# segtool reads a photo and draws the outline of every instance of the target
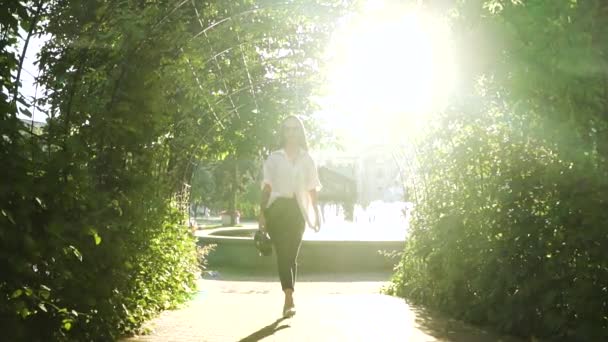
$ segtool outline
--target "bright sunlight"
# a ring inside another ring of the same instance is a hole
[[[319,100],[322,110],[319,116],[333,130],[349,142],[360,142],[362,136],[367,143],[387,143],[418,130],[428,121],[430,115],[443,107],[454,86],[455,76],[454,60],[447,25],[440,20],[415,9],[383,5],[376,1],[370,1],[359,14],[345,19],[335,33],[328,49],[328,81],[324,96]]]

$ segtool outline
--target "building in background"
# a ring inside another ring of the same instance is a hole
[[[390,146],[382,145],[375,145],[354,153],[339,151],[318,151],[314,153],[319,169],[320,176],[327,192],[335,196],[335,192],[339,191],[340,186],[344,187],[351,181],[356,191],[355,202],[364,206],[364,207],[375,201],[393,202],[404,200],[404,194],[401,171]]]

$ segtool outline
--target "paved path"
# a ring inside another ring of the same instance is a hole
[[[335,275],[315,275],[301,276],[296,286],[296,297],[297,315],[290,319],[279,319],[282,306],[282,294],[279,283],[269,276],[251,276],[220,272],[216,279],[204,279],[199,282],[200,291],[192,301],[182,309],[164,312],[148,325],[152,330],[151,335],[129,338],[124,342],[215,341],[316,341],[464,341],[468,342],[495,341],[513,342],[518,340],[496,336],[454,321],[431,317],[424,311],[411,307],[401,299],[379,294],[380,288],[385,285],[389,275],[385,274]]]

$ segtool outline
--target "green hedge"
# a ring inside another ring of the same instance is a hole
[[[608,205],[608,109],[605,66],[608,52],[606,4],[602,1],[556,1],[550,0],[516,1],[465,0],[443,4],[434,8],[451,22],[461,78],[456,92],[459,96],[435,122],[433,127],[417,145],[412,192],[416,203],[410,237],[405,246],[403,257],[394,277],[390,292],[472,322],[489,325],[513,334],[541,337],[550,340],[599,341],[608,338]]]
[[[57,181],[54,186],[46,176],[27,178],[27,172],[13,161],[14,171],[2,176],[13,176],[12,191],[2,193],[2,215],[0,219],[0,264],[2,271],[0,281],[0,326],[7,341],[113,340],[123,334],[136,330],[143,322],[162,310],[172,307],[186,300],[194,291],[198,267],[195,240],[183,224],[183,216],[167,202],[150,197],[143,188],[140,194],[111,199],[110,194],[92,191],[86,182],[77,182],[78,176],[66,184]]]
[[[192,179],[193,168],[202,160],[255,159],[273,142],[273,131],[284,115],[292,113],[311,113],[315,109],[310,97],[314,83],[323,81],[311,60],[320,60],[336,19],[349,5],[343,2],[298,0],[275,6],[262,6],[256,1],[177,2],[173,1],[36,1],[4,0],[0,12],[0,250],[0,327],[3,339],[11,341],[110,340],[136,329],[145,319],[186,299],[193,289],[198,257],[195,244],[173,202],[182,207],[188,200],[185,189]],[[34,35],[49,37],[35,60],[40,70],[38,99],[23,98],[19,84],[25,45],[20,42]],[[44,129],[31,135],[16,116],[30,116],[43,110],[49,118]],[[268,78],[268,70],[297,77]],[[293,50],[288,59],[278,57],[287,45]],[[253,213],[253,206],[242,207],[248,216]]]
[[[410,235],[401,261],[393,278],[389,293],[407,298],[412,302],[426,305],[467,321],[490,326],[516,335],[583,341],[602,341],[608,334],[608,236],[605,225],[608,220],[606,201],[608,197],[608,181],[605,165],[583,139],[570,141],[547,133],[551,123],[495,107],[486,107],[473,112],[447,114],[419,147],[417,158],[419,164],[412,188],[417,198]]]
[[[155,72],[161,56],[148,52],[142,53],[138,63],[119,62],[131,52],[132,41],[123,41],[125,48],[107,49],[127,32],[109,23],[105,30],[117,29],[110,34],[94,37],[107,40],[94,46],[79,43],[87,40],[86,27],[98,34],[100,26],[86,24],[88,20],[101,20],[105,4],[101,2],[45,2],[43,30],[52,36],[39,56],[42,71],[40,81],[49,92],[43,98],[50,117],[43,129],[32,135],[17,116],[18,111],[26,115],[33,107],[22,97],[6,96],[5,89],[19,91],[14,79],[19,63],[18,56],[13,53],[20,27],[34,27],[37,18],[32,4],[10,0],[0,14],[0,23],[3,29],[0,41],[0,139],[0,325],[3,341],[108,341],[135,330],[148,318],[187,299],[194,290],[199,261],[195,242],[173,200],[188,177],[182,165],[192,157],[183,151],[180,138],[164,139],[173,132],[172,119],[163,106],[152,100],[162,97],[157,86],[167,82]],[[138,29],[131,20],[109,16],[102,18],[116,19],[133,31]],[[119,63],[124,66],[122,73],[115,72]]]

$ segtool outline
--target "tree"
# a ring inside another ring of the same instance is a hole
[[[211,164],[201,165],[195,170],[192,183],[192,201],[196,204],[203,204],[207,207],[228,212],[231,216],[231,224],[236,224],[236,213],[240,211],[241,205],[249,206],[253,204],[248,201],[245,203],[241,203],[239,198],[255,180],[258,176],[259,164],[258,160],[236,160],[230,158],[220,161],[216,161]],[[256,205],[259,199],[254,199]]]
[[[204,205],[207,207],[211,206],[213,195],[215,192],[216,185],[212,170],[212,166],[199,164],[199,166],[195,170],[192,177],[191,188],[191,195],[190,197],[192,205],[197,209],[200,205]]]

